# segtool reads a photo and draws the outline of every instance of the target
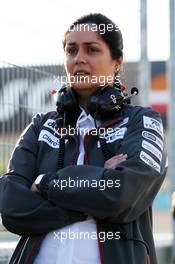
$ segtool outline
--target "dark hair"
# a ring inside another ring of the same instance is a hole
[[[107,17],[99,13],[94,13],[86,15],[85,15],[81,17],[71,24],[71,25],[64,35],[63,45],[64,49],[66,44],[65,38],[68,33],[77,25],[84,24],[93,24],[97,26],[97,31],[100,36],[103,40],[108,46],[109,47],[112,59],[116,59],[120,57],[123,57],[123,41],[122,34],[117,25],[111,20]],[[104,25],[105,27],[105,32],[102,34],[100,31],[100,25]],[[112,26],[110,30],[108,30],[108,25]]]

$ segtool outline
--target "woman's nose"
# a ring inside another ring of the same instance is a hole
[[[86,63],[86,57],[84,51],[81,49],[79,49],[75,57],[75,63]]]

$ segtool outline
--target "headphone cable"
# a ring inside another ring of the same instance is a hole
[[[101,149],[105,158],[105,160],[107,160],[113,157],[114,156],[110,150],[109,149],[107,145],[105,137],[101,137],[101,136],[98,132],[98,137],[101,147]],[[97,130],[97,131],[99,130],[97,126],[96,117],[97,116],[99,112],[97,111],[94,115],[94,119],[95,127]]]

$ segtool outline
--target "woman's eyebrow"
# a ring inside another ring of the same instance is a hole
[[[99,42],[91,41],[89,42],[83,42],[83,44],[88,45],[95,44],[100,45],[100,43]]]
[[[100,45],[100,43],[99,42],[91,41],[86,41],[88,42],[83,42],[84,45],[88,45],[95,44]],[[67,45],[72,46],[77,45],[77,43],[75,42],[68,42]]]

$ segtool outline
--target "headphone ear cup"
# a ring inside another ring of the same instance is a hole
[[[99,88],[98,90],[93,93],[93,94],[89,96],[87,106],[88,111],[91,115],[93,117],[95,116],[93,115],[97,112],[99,112],[100,108],[99,98],[101,94],[101,90]]]
[[[89,98],[88,103],[88,110],[90,114],[94,117],[94,116],[97,112],[100,120],[101,119],[109,117],[110,114],[115,113],[120,111],[123,104],[123,101],[124,97],[120,90],[116,87],[110,86],[108,85],[103,88],[99,89],[92,94]]]
[[[65,112],[66,114],[67,118],[67,122],[69,120],[73,120],[76,115],[79,111],[79,105],[76,93],[74,91],[71,87],[63,87],[58,93],[57,99],[56,102],[56,110],[63,118],[64,114]]]

